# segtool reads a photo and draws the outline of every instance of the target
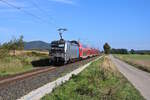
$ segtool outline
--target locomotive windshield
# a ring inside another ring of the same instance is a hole
[[[64,48],[65,45],[63,44],[51,44],[51,47],[54,48]]]
[[[63,41],[53,41],[51,44],[51,53],[63,53],[64,51],[65,46],[65,42]]]
[[[63,44],[59,44],[58,47],[63,48],[64,48],[65,45]]]

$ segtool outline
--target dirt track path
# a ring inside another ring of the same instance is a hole
[[[146,100],[150,100],[150,73],[145,72],[138,69],[126,63],[115,58],[111,55],[110,56],[111,60],[112,60],[120,72],[136,87],[134,88],[137,88]]]

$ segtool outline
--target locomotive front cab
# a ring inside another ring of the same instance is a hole
[[[49,55],[50,53],[50,58],[52,62],[59,63],[65,62],[65,41],[64,40],[60,40],[58,41],[52,41],[51,43],[51,47],[50,52]]]

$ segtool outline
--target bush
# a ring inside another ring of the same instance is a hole
[[[0,47],[0,58],[1,58],[5,57],[9,55],[9,51],[6,49],[1,49]]]
[[[26,55],[29,56],[40,56],[44,57],[48,55],[43,53],[33,51],[31,52],[27,52]]]

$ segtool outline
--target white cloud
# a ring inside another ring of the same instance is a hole
[[[61,3],[70,4],[74,4],[76,3],[72,0],[49,0],[52,1]]]

